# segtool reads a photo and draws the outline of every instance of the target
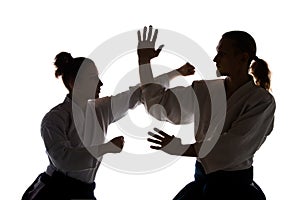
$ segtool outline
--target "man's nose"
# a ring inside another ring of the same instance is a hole
[[[98,85],[99,87],[103,86],[103,84],[101,80],[99,78]]]
[[[216,55],[213,60],[215,63],[216,61],[217,55]]]

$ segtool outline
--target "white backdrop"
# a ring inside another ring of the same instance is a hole
[[[194,40],[213,58],[216,46],[222,34],[227,31],[237,29],[251,33],[257,42],[258,50],[257,55],[267,61],[273,73],[272,83],[273,93],[277,103],[276,118],[274,130],[260,150],[257,152],[254,163],[256,181],[271,200],[292,199],[299,199],[298,185],[299,175],[299,132],[297,128],[299,121],[299,114],[297,80],[299,72],[298,52],[300,31],[298,27],[299,11],[295,1],[290,0],[273,2],[256,0],[250,1],[183,1],[178,2],[174,1],[105,1],[52,1],[17,1],[13,0],[8,3],[0,2],[0,36],[1,73],[0,77],[1,101],[1,150],[1,166],[0,170],[1,184],[0,199],[20,199],[25,190],[39,174],[45,170],[48,162],[43,143],[39,131],[41,119],[48,110],[62,101],[67,93],[60,79],[54,78],[54,56],[61,51],[70,51],[74,57],[87,56],[101,43],[118,34],[152,24],[155,27],[176,31]],[[158,172],[136,175],[117,172],[104,166],[100,167],[96,180],[97,186],[95,192],[98,198],[103,200],[126,199],[170,199],[186,184],[193,179],[194,158],[182,158],[174,164]],[[116,69],[107,72],[103,79],[104,84],[101,96],[112,94],[123,72]],[[125,147],[131,151],[138,147],[130,137],[125,135]],[[133,120],[139,120],[137,113],[148,120],[141,107],[135,113],[130,115]],[[175,59],[170,59],[166,63],[174,68],[184,63]],[[128,61],[128,66],[137,67],[137,57],[133,54]],[[112,126],[107,134],[118,135],[123,132]],[[127,71],[127,66],[121,66],[122,70]]]

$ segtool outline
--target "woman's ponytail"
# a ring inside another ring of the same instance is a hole
[[[268,91],[270,90],[271,74],[270,70],[269,70],[267,62],[262,59],[261,59],[256,56],[255,55],[254,61],[250,67],[250,71],[252,75],[253,75],[255,80],[255,84],[267,90]]]

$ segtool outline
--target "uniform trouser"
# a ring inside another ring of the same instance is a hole
[[[23,195],[22,200],[72,200],[79,199],[92,200],[96,200],[94,195],[95,183],[85,183],[76,179],[67,176],[59,172],[54,172],[52,177],[45,173],[40,174]]]
[[[206,175],[202,166],[200,162],[196,162],[195,171],[195,180],[187,185],[175,196],[173,200],[265,200],[266,198],[263,192],[257,184],[253,180],[253,167],[245,170],[233,171],[220,171],[216,172]]]

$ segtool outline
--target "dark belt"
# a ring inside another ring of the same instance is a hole
[[[67,188],[71,188],[73,191],[75,187],[81,190],[89,190],[93,191],[95,188],[95,183],[86,183],[76,179],[68,176],[58,171],[54,171],[51,177],[50,178],[52,182],[54,182],[62,187]]]
[[[208,184],[220,185],[228,185],[251,184],[253,181],[253,167],[244,170],[228,171],[218,171],[208,174],[206,174],[201,164],[197,160],[196,165],[195,176],[195,180],[198,181],[204,182]]]
[[[96,198],[94,196],[95,183],[86,183],[76,179],[67,176],[60,172],[55,171],[51,176],[45,173],[40,174],[23,195],[22,200],[48,200],[59,199],[63,200],[78,199],[90,199],[95,200]]]

